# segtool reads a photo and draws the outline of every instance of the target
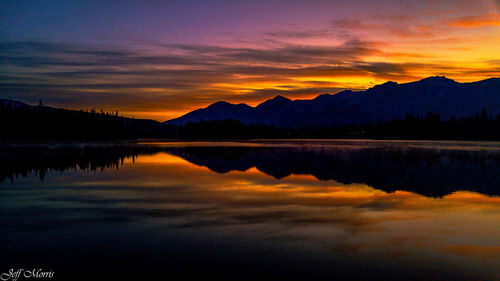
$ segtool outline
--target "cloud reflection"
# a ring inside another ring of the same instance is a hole
[[[49,173],[44,181],[33,186],[30,177],[16,180],[13,184],[1,184],[2,198],[10,199],[2,207],[1,228],[10,232],[62,231],[83,225],[105,230],[107,225],[119,230],[128,225],[140,225],[140,229],[161,235],[175,231],[187,231],[199,233],[200,237],[218,237],[222,239],[254,239],[261,248],[265,243],[284,245],[290,248],[317,252],[316,256],[334,262],[350,260],[359,267],[365,267],[363,260],[369,259],[378,271],[385,266],[378,263],[395,264],[402,260],[427,270],[434,264],[439,264],[451,272],[474,273],[474,276],[489,280],[499,273],[491,269],[498,265],[497,252],[499,230],[497,226],[500,198],[472,192],[455,192],[440,198],[427,197],[406,191],[387,192],[362,184],[343,184],[333,181],[320,181],[311,176],[294,174],[277,179],[254,168],[240,171],[235,170],[222,174],[216,173],[205,167],[195,165],[177,156],[161,153],[140,155],[132,162],[131,158],[125,159],[120,169],[109,169],[94,174],[78,170],[61,173]],[[446,263],[451,253],[454,258],[453,264]],[[485,269],[476,272],[478,263]],[[471,255],[478,260],[469,261]]]

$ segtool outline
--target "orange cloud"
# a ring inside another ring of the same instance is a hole
[[[496,14],[486,14],[488,15],[474,16],[469,16],[457,18],[453,20],[449,23],[450,25],[455,27],[472,28],[482,27],[489,26],[500,26],[500,16]]]
[[[454,245],[449,245],[445,247],[445,250],[456,255],[463,256],[485,258],[483,257],[492,258],[496,258],[500,257],[500,246],[483,246],[479,245],[459,244]]]

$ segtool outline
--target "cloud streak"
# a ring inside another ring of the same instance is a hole
[[[455,27],[472,28],[492,26],[500,26],[500,15],[496,14],[485,14],[487,15],[473,16],[468,16],[456,18],[449,22],[450,25]]]
[[[349,85],[340,81],[357,77],[361,79],[368,77],[383,80],[409,80],[419,78],[413,74],[414,70],[431,70],[435,72],[446,72],[445,67],[434,63],[393,63],[378,61],[363,61],[368,56],[392,56],[380,48],[380,43],[351,39],[336,45],[301,45],[285,44],[272,48],[236,48],[207,45],[194,45],[178,44],[164,45],[161,53],[153,54],[140,50],[111,47],[99,47],[51,43],[29,42],[6,42],[0,44],[0,56],[3,62],[0,84],[1,91],[14,98],[18,96],[30,98],[34,102],[41,98],[51,102],[64,105],[80,101],[72,107],[92,107],[103,103],[105,107],[119,107],[126,112],[144,114],[143,110],[134,107],[130,104],[146,104],[156,114],[163,109],[171,113],[155,119],[168,119],[183,111],[191,110],[221,99],[237,102],[258,102],[277,94],[300,98],[327,92],[332,93],[348,88],[361,87],[355,83]],[[85,97],[90,97],[91,103],[84,103]],[[467,72],[463,67],[455,71]],[[469,69],[470,73],[479,70]]]
[[[78,41],[58,34],[56,28],[65,29],[67,20],[54,16],[54,26],[31,26],[29,32],[46,34],[48,39],[22,35],[14,29],[6,30],[4,40],[0,41],[0,97],[18,99],[36,104],[40,98],[52,106],[75,108],[101,107],[106,110],[117,109],[129,116],[166,120],[217,101],[244,102],[254,105],[277,94],[297,98],[309,98],[322,92],[334,93],[343,89],[363,89],[390,80],[406,82],[434,75],[445,75],[461,82],[474,81],[500,75],[499,70],[498,39],[500,35],[498,14],[491,11],[498,8],[498,1],[484,0],[472,4],[468,1],[427,1],[404,4],[398,1],[388,0],[374,6],[368,1],[360,1],[361,6],[344,3],[333,6],[322,3],[302,5],[299,14],[296,6],[289,4],[281,6],[279,12],[273,13],[261,9],[257,14],[252,4],[242,10],[248,11],[234,19],[234,6],[221,18],[205,7],[202,17],[189,22],[162,22],[165,16],[158,17],[154,23],[147,21],[156,14],[142,16],[138,21],[126,21],[142,27],[140,33],[134,32],[133,27],[125,28],[125,22],[117,23],[115,33],[100,32],[109,25],[101,25],[89,34],[85,32],[86,26],[71,33],[89,36]],[[5,18],[6,25],[26,31],[14,18]],[[109,39],[99,41],[91,37],[95,33],[96,37]],[[259,17],[246,19],[246,13]]]

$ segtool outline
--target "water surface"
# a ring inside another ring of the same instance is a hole
[[[128,144],[84,144],[18,145],[0,148],[0,214],[1,270],[35,267],[54,271],[61,280],[94,277],[99,273],[114,278],[146,278],[161,275],[166,279],[215,276],[224,279],[263,279],[392,280],[500,280],[500,144],[492,142],[428,142],[400,141],[256,140],[251,142],[172,142]]]

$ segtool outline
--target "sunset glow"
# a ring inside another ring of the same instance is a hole
[[[218,1],[214,2],[202,1],[128,1],[119,5],[113,1],[98,3],[71,3],[55,1],[14,1],[1,3],[0,80],[1,96],[36,104],[41,99],[48,105],[76,109],[93,107],[111,111],[118,109],[122,115],[164,121],[220,100],[255,105],[278,94],[294,99],[310,98],[323,93],[335,93],[345,89],[365,89],[387,81],[408,82],[436,75],[445,76],[460,82],[469,82],[500,76],[500,0],[456,1],[378,1],[358,0],[354,1]]]

